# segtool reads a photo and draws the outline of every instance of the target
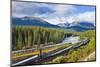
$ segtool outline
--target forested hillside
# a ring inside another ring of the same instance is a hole
[[[40,46],[44,46],[50,44],[50,45],[54,44],[59,43],[66,37],[66,32],[64,32],[64,31],[51,28],[38,27],[32,26],[33,27],[25,26],[14,26],[12,29],[12,46],[13,48],[11,49],[16,50],[26,49],[34,47],[37,48],[40,44]]]

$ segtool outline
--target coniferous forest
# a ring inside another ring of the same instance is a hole
[[[24,26],[16,26],[12,28],[12,41],[13,39],[12,44],[13,44],[12,47],[13,47],[12,50],[17,50],[26,49],[34,47],[38,47],[40,44],[41,46],[46,45],[44,46],[51,44],[55,44],[59,43],[63,40],[65,40],[63,39],[67,36],[66,32],[60,30],[52,29],[53,28],[49,29],[51,28],[36,27],[32,26],[34,27]]]

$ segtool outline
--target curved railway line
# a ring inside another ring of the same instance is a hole
[[[51,57],[53,58],[53,57],[56,57],[57,55],[63,54],[63,53],[68,52],[69,50],[72,50],[72,49],[78,49],[80,47],[84,45],[87,45],[87,43],[89,43],[90,40],[89,38],[87,38],[78,43],[78,45],[72,45],[68,47],[60,50],[58,51],[57,50],[53,50],[47,53],[42,53],[42,55],[39,55],[37,54],[37,55],[32,56],[23,60],[14,63],[12,63],[12,66],[18,66],[18,65],[28,65],[28,64],[41,64],[40,62],[41,62],[41,60],[44,60],[45,61],[45,58],[47,60],[47,58],[50,58]],[[20,52],[26,52],[26,50],[15,51],[13,53],[18,53],[19,52],[20,53]],[[50,48],[50,47],[54,47],[54,45],[50,45],[50,46],[42,47],[43,50],[44,48]],[[28,51],[27,52],[30,52],[36,50],[36,49],[27,49]],[[57,44],[57,45],[55,45],[55,46],[62,45],[62,44]],[[43,58],[41,59],[41,58]],[[42,62],[43,62],[43,61]]]

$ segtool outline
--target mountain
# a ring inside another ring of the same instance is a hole
[[[35,26],[48,27],[58,27],[60,26],[54,25],[53,25],[44,20],[40,18],[34,17],[23,17],[21,18],[12,18],[12,25],[24,25]]]
[[[59,27],[67,27],[71,24],[67,23],[61,23],[57,24]]]
[[[66,23],[58,24],[58,26],[63,27],[69,29],[71,29],[75,31],[80,31],[80,32],[88,30],[92,30],[96,28],[95,27],[93,23],[89,22],[77,22],[73,23]]]
[[[95,28],[94,24],[90,22],[75,22],[71,23],[65,22],[67,23],[62,23],[55,25],[49,23],[43,19],[36,17],[30,17],[24,16],[26,17],[18,18],[12,18],[12,25],[23,25],[27,26],[25,25],[29,26],[27,25],[32,26],[38,26],[45,27],[54,28],[68,30],[79,31],[80,32],[88,30],[94,30]]]

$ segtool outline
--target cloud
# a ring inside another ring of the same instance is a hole
[[[39,16],[40,17],[44,19],[50,23],[52,24],[56,24],[63,23],[67,22],[67,18],[72,15],[73,15],[76,9],[74,6],[70,5],[60,5],[52,4],[55,6],[49,7],[55,12],[51,13],[46,13]]]
[[[54,7],[55,13],[53,15],[61,16],[62,18],[62,16],[65,17],[69,16],[69,15],[73,14],[73,13],[76,9],[74,6],[70,5],[58,5]]]
[[[35,3],[21,2],[12,2],[12,16],[15,17],[21,17],[22,14],[22,18],[24,16],[36,16],[48,13],[52,13],[54,11],[50,8],[51,6],[46,5],[48,4],[41,3],[37,4],[39,3]]]
[[[95,11],[90,11],[92,12],[87,12],[81,13],[77,15],[71,16],[68,18],[68,22],[70,23],[77,22],[88,22],[96,24],[95,23]]]
[[[47,3],[49,4],[43,3],[35,3],[21,2],[12,2],[12,12],[13,16],[16,15],[18,16],[19,14],[22,15],[20,14],[25,15],[31,15],[29,16],[33,15],[34,17],[34,15],[39,16],[41,15],[41,17],[45,17],[49,16],[50,17],[54,17],[59,16],[59,17],[67,15],[65,16],[69,16],[66,14],[71,14],[72,13],[72,9],[73,11],[74,9],[72,5],[65,5],[55,4],[51,4]]]
[[[67,18],[63,17],[60,18],[58,17],[54,18],[48,18],[50,19],[46,18],[45,20],[52,24],[56,24],[54,25],[61,23],[65,23],[67,20]]]
[[[90,11],[92,12],[87,12],[76,14],[72,14],[67,17],[59,17],[48,19],[46,19],[47,21],[53,24],[65,23],[69,23],[80,22],[86,22],[93,23],[95,26],[95,11]]]
[[[83,13],[78,15],[79,21],[82,21],[93,22],[94,24],[95,20],[95,12],[85,12]]]
[[[84,8],[84,12],[80,12],[83,11],[78,8],[76,7],[78,6],[70,5],[57,4],[43,3],[36,3],[22,2],[17,2],[13,1],[12,4],[12,17],[18,17],[31,16],[38,17],[42,18],[52,24],[66,23],[67,21],[68,23],[79,22],[84,21],[91,22],[95,23],[95,11],[92,11],[88,9],[86,11]],[[81,6],[80,7],[81,9]],[[90,11],[87,11],[88,10]]]

